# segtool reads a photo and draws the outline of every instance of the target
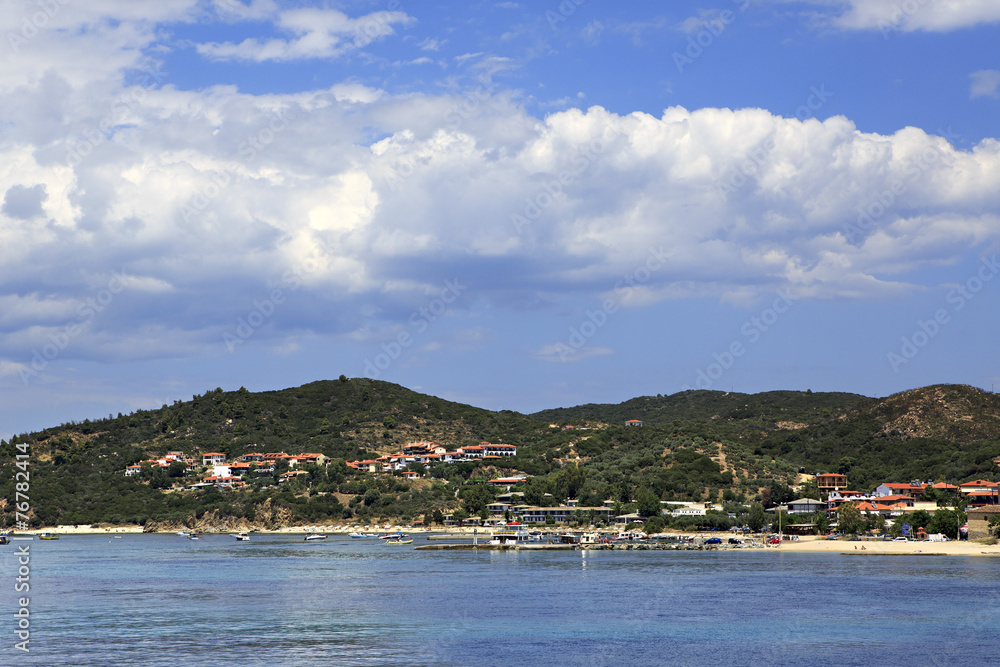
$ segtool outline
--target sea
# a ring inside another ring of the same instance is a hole
[[[1000,558],[793,553],[780,551],[414,551],[427,540],[421,534],[409,546],[331,535],[327,541],[305,542],[302,535],[254,535],[249,543],[227,535],[207,535],[196,541],[172,534],[127,534],[118,539],[103,535],[77,535],[0,546],[1,665],[22,665],[544,665],[980,665],[1000,662]],[[27,596],[29,652],[16,648],[23,598]],[[18,576],[28,576],[29,592],[15,592]],[[28,545],[27,565],[16,551]]]

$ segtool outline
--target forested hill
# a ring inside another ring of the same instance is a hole
[[[866,492],[883,481],[998,479],[1000,471],[992,460],[1000,456],[1000,400],[996,395],[962,385],[935,385],[879,399],[846,393],[778,391],[755,394],[693,390],[668,396],[639,397],[617,405],[586,405],[525,415],[510,411],[491,411],[421,394],[389,382],[343,377],[288,389],[261,392],[212,390],[160,408],[57,426],[0,443],[0,509],[14,496],[15,453],[30,451],[32,525],[110,522],[240,526],[278,526],[309,521],[421,516],[462,506],[476,514],[497,491],[484,483],[492,477],[526,473],[525,498],[536,505],[577,498],[581,505],[598,505],[611,498],[627,509],[639,495],[664,501],[726,501],[734,513],[750,502],[816,492],[807,486],[792,491],[797,471],[845,473],[852,488]],[[157,465],[126,478],[125,467],[172,451],[191,456],[210,451],[225,453],[230,460],[249,452],[323,453],[334,462],[279,486],[278,472],[250,481],[244,491],[188,490],[212,472],[197,464],[188,470],[164,471]],[[407,441],[436,441],[450,449],[485,441],[518,445],[518,455],[510,459],[434,465],[413,480],[353,471],[343,462],[398,452]],[[623,425],[631,418],[645,422],[641,429]],[[12,514],[5,511],[2,527],[10,527]]]
[[[637,419],[649,424],[665,424],[677,421],[718,421],[722,423],[746,420],[772,426],[780,422],[809,424],[842,414],[848,410],[874,401],[858,394],[830,392],[773,391],[754,394],[700,390],[690,390],[666,396],[647,396],[634,398],[619,404],[587,404],[574,407],[545,410],[529,415],[537,420],[551,422],[585,422],[620,423],[630,419]]]

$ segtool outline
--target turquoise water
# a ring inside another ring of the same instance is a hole
[[[996,664],[1000,650],[1000,559],[984,558],[863,556],[766,552],[529,552],[413,551],[412,546],[388,546],[377,541],[332,537],[324,542],[304,543],[299,536],[265,536],[243,544],[228,536],[208,536],[196,542],[174,535],[127,535],[120,539],[86,535],[31,543],[31,653],[15,651],[14,544],[0,547],[4,625],[1,663],[15,665],[204,665],[228,662],[246,665],[593,665],[725,664],[746,665]]]

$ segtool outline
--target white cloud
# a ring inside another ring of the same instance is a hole
[[[197,51],[202,55],[218,60],[242,60],[255,62],[274,61],[290,61],[304,59],[335,58],[350,50],[360,49],[381,38],[394,34],[393,25],[410,23],[413,19],[404,12],[396,11],[380,11],[352,19],[342,12],[331,9],[303,8],[284,11],[277,14],[276,27],[297,36],[290,40],[249,38],[239,43],[209,43],[197,45]]]
[[[1000,97],[1000,71],[996,70],[980,70],[970,74],[971,83],[970,90],[970,99],[975,99],[979,97],[989,97],[996,98]]]
[[[815,4],[838,7],[843,12],[832,18],[831,23],[837,27],[854,30],[877,30],[887,35],[895,31],[910,32],[916,31],[937,32],[946,32],[1000,21],[1000,4],[993,0],[911,0],[905,3],[898,0],[832,0],[806,0]],[[788,0],[771,0],[783,3]]]
[[[355,81],[294,95],[249,95],[227,85],[187,92],[156,84],[125,87],[123,72],[147,62],[143,51],[156,41],[156,20],[187,21],[199,14],[195,2],[165,2],[116,24],[108,3],[94,2],[71,18],[69,5],[14,58],[23,69],[0,70],[0,116],[8,122],[0,149],[0,245],[18,250],[0,256],[0,357],[21,364],[51,335],[81,320],[80,305],[99,297],[112,269],[126,275],[120,295],[93,316],[65,352],[66,358],[158,357],[222,350],[222,336],[279,289],[282,301],[253,333],[280,353],[305,334],[348,335],[373,318],[403,322],[451,277],[469,283],[481,303],[553,305],[572,294],[601,295],[629,308],[697,295],[745,304],[774,289],[792,287],[808,298],[867,298],[912,289],[910,271],[950,262],[1000,240],[1000,142],[990,139],[967,151],[913,127],[888,135],[862,133],[845,117],[800,122],[758,109],[668,109],[659,115],[572,108],[536,120],[508,94],[479,86],[456,94],[395,96]],[[296,58],[356,47],[360,21],[329,10],[290,10],[279,15],[265,2],[242,7],[274,17],[296,38],[269,46],[267,58]],[[476,52],[455,59],[489,70],[508,66],[506,61]],[[641,280],[651,250],[664,247],[669,259]],[[624,294],[615,288],[625,275],[637,283]],[[611,353],[605,348],[586,348],[576,356]],[[475,345],[476,330],[465,339],[447,343]]]

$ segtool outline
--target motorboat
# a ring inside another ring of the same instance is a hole
[[[405,535],[400,535],[402,536],[386,539],[384,540],[384,544],[400,545],[411,544],[414,540]]]
[[[325,534],[311,534],[305,536],[305,541],[312,541],[327,540],[327,535]]]
[[[39,537],[43,540],[56,540],[60,539],[60,535],[48,532],[42,532]]]
[[[235,534],[234,536],[237,541],[250,541],[251,538],[250,538],[249,534],[245,532],[240,532],[242,533]]]

